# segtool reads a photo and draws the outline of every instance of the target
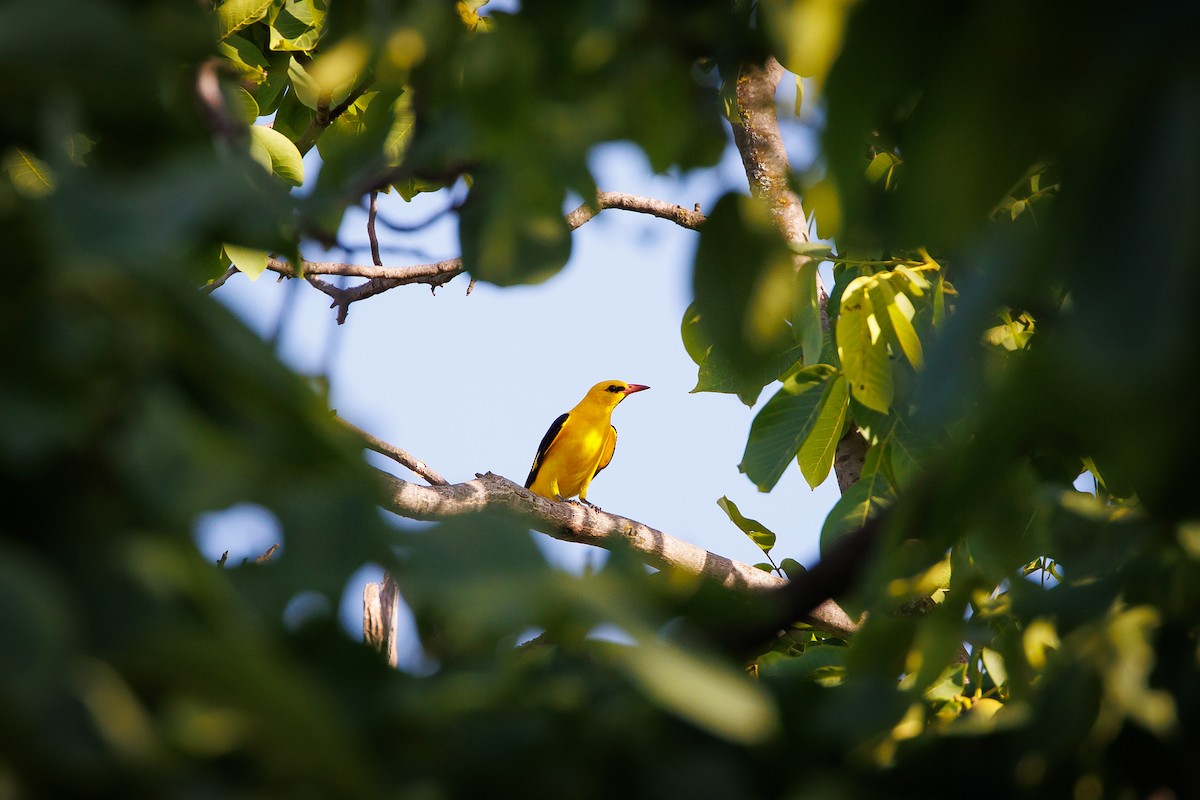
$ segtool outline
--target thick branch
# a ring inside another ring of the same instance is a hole
[[[789,180],[790,166],[779,127],[774,94],[785,71],[776,59],[770,57],[763,66],[745,65],[737,78],[736,91],[739,123],[732,125],[735,143],[742,158],[752,194],[767,203],[772,219],[785,241],[798,243],[809,241],[808,222],[800,199],[792,189]],[[834,469],[842,492],[860,478],[866,443],[855,431],[839,442],[835,456]],[[828,295],[818,274],[817,282],[822,328],[829,330]],[[796,255],[793,262],[797,269],[809,260],[807,256]]]
[[[630,519],[566,502],[557,502],[535,495],[512,481],[489,472],[472,481],[444,486],[420,486],[380,471],[391,497],[390,510],[405,517],[417,519],[440,519],[498,509],[520,513],[531,518],[531,527],[559,539],[606,548],[625,545],[637,552],[652,566],[663,569],[673,569],[707,577],[730,589],[758,593],[777,592],[789,584],[782,579],[749,565],[721,556]],[[835,602],[823,598],[795,616],[823,629],[845,637],[852,634],[858,627]]]

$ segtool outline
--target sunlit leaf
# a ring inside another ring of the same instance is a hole
[[[923,352],[921,342],[911,321],[915,313],[915,309],[906,294],[894,292],[888,282],[878,281],[871,286],[870,295],[875,313],[881,322],[896,350],[902,353],[916,370],[923,367]]]
[[[851,392],[858,401],[869,408],[884,412],[889,409],[893,396],[892,376],[886,347],[878,321],[874,319],[875,309],[866,289],[871,279],[860,275],[847,288],[841,297],[841,307],[836,326],[838,353]]]
[[[818,262],[815,258],[803,263],[796,277],[797,285],[797,299],[792,320],[792,326],[795,337],[801,343],[804,363],[809,366],[820,362],[823,334],[817,286],[817,276]]]
[[[272,5],[272,0],[224,0],[217,9],[219,34],[222,39],[247,26],[264,18]]]
[[[253,281],[257,280],[267,268],[269,253],[263,250],[224,243],[223,249],[235,267]]]
[[[988,674],[996,686],[1001,686],[1007,682],[1008,676],[1003,656],[995,650],[986,647],[981,649],[980,653],[983,664]]]
[[[274,129],[261,125],[255,125],[250,128],[252,146],[260,147],[267,155],[267,163],[263,164],[268,170],[292,186],[300,186],[304,181],[304,167],[301,155],[293,142],[285,136]]]
[[[838,443],[845,427],[848,404],[848,392],[845,378],[839,375],[826,382],[814,421],[808,434],[799,449],[798,460],[801,471],[810,487],[814,489],[825,480],[831,470]]]

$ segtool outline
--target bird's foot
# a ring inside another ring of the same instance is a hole
[[[579,498],[579,502],[584,505],[594,510],[598,511],[602,510],[599,506],[589,501],[584,498]]]

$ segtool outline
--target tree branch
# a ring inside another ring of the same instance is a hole
[[[330,307],[338,309],[337,320],[339,324],[344,323],[351,304],[377,295],[402,285],[426,284],[435,289],[447,283],[464,271],[461,258],[457,257],[432,263],[402,267],[326,262],[303,261],[302,274],[313,286],[331,298]],[[697,229],[705,222],[705,216],[696,209],[691,210],[656,199],[615,192],[598,192],[594,202],[584,204],[567,215],[566,220],[572,229],[576,229],[594,217],[599,211],[610,208],[648,214],[693,230]],[[291,263],[277,258],[269,258],[267,268],[287,278],[299,277]],[[342,288],[322,280],[317,276],[343,276],[365,278],[365,282],[352,287]]]
[[[340,417],[334,417],[338,422],[346,428],[362,438],[365,442],[367,448],[390,458],[423,478],[432,485],[449,486],[448,481],[435,471],[427,466],[422,460],[416,458],[403,449],[384,441],[361,429]]]
[[[785,70],[773,56],[762,65],[744,65],[738,76],[736,89],[738,120],[732,127],[735,144],[741,156],[752,194],[766,202],[772,219],[786,242],[793,243],[809,242],[808,221],[800,199],[792,189],[789,180],[790,165],[779,127],[774,95]],[[859,479],[867,444],[856,431],[840,440],[835,456],[834,467],[840,489],[844,491]],[[822,329],[829,329],[828,295],[819,274],[816,278]],[[797,270],[811,259],[798,254],[792,257]]]
[[[498,509],[519,513],[530,518],[532,527],[557,539],[610,549],[620,545],[629,546],[655,568],[677,570],[710,578],[728,589],[759,594],[778,592],[788,585],[787,581],[749,565],[710,552],[631,519],[567,502],[557,502],[535,495],[512,481],[489,472],[465,483],[426,487],[408,482],[382,471],[377,471],[390,494],[389,510],[408,518],[430,520],[442,519]],[[837,635],[850,636],[858,627],[837,604],[826,597],[794,617]]]
[[[655,199],[622,193],[600,191],[597,196],[594,203],[584,203],[567,215],[566,219],[571,229],[576,229],[591,219],[600,211],[606,209],[617,209],[646,214],[670,221],[685,228],[696,230],[703,224],[706,218],[697,207],[692,211],[677,205]]]

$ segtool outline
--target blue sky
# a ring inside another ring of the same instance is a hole
[[[465,275],[432,293],[424,286],[401,287],[352,306],[345,324],[337,327],[327,297],[303,283],[276,284],[270,273],[255,283],[237,274],[213,294],[264,336],[280,326],[280,355],[299,372],[329,374],[332,404],[343,418],[421,458],[453,483],[489,470],[523,483],[539,441],[552,420],[575,404],[594,382],[612,378],[651,385],[652,390],[629,397],[613,414],[620,437],[613,464],[593,483],[588,497],[599,505],[736,560],[756,563],[761,553],[715,505],[723,494],[779,535],[775,560],[790,556],[810,566],[816,559],[819,528],[838,495],[833,479],[812,492],[794,464],[771,493],[762,494],[737,470],[754,412],[731,395],[691,394],[697,370],[682,346],[678,326],[691,297],[690,268],[698,234],[645,215],[608,209],[574,232],[572,258],[562,272],[540,285],[502,289],[480,283],[468,297]],[[654,175],[636,147],[616,142],[595,150],[591,165],[600,189],[640,194],[707,211],[725,190],[746,191],[746,178],[732,146],[718,167],[686,174]],[[243,508],[199,521],[198,543],[209,558],[229,549],[231,562],[259,554],[280,536],[267,513]],[[450,213],[416,236],[397,236],[378,226],[382,245],[422,250],[422,254],[384,250],[383,263],[397,267],[457,255],[456,218]],[[444,191],[406,204],[395,195],[380,197],[380,214],[403,224],[424,220],[451,202]],[[794,165],[804,166],[813,158],[813,130],[785,114],[792,104],[786,82],[778,98]],[[552,562],[575,571],[601,551],[535,536]],[[341,599],[341,617],[348,630],[360,630],[361,582],[378,574],[367,568]],[[348,213],[340,238],[345,245],[366,244],[364,212]],[[309,251],[307,258],[371,263],[366,250],[352,253]],[[372,462],[406,479],[420,480],[389,460],[368,453]],[[320,166],[312,154],[307,160],[309,184]],[[767,386],[759,406],[775,391]]]

